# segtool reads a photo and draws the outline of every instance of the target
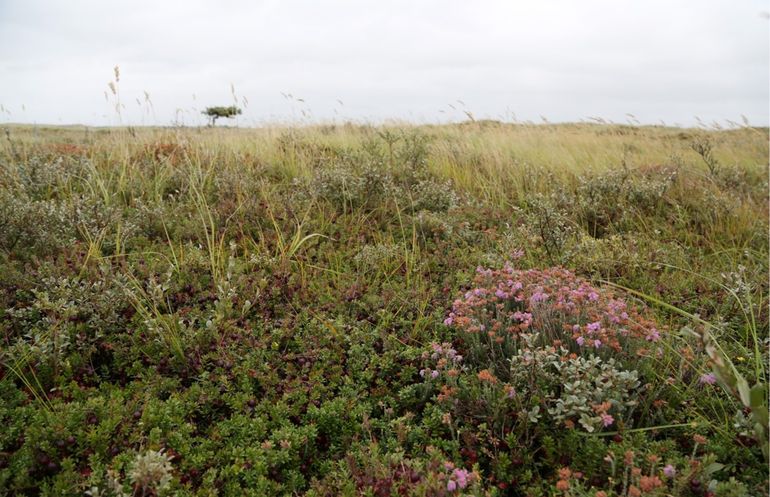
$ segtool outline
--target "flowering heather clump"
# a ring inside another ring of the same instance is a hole
[[[453,492],[465,489],[469,484],[479,479],[478,473],[469,471],[463,468],[457,468],[452,462],[445,462],[444,467],[447,473],[446,476],[447,480],[446,487],[448,492]]]
[[[542,270],[518,270],[507,264],[499,270],[479,268],[473,282],[474,287],[455,300],[445,324],[463,332],[463,338],[478,346],[474,352],[487,354],[477,349],[500,350],[506,355],[517,349],[520,335],[531,329],[538,332],[547,345],[557,340],[568,345],[571,350],[590,349],[620,351],[634,340],[638,343],[654,343],[660,339],[660,333],[654,322],[643,316],[640,309],[617,295],[611,289],[594,287],[587,281],[562,268],[553,268]],[[640,345],[639,354],[646,350]]]
[[[428,366],[418,371],[421,377],[426,379],[436,379],[440,376],[442,372],[449,376],[456,376],[458,372],[458,368],[464,358],[456,352],[450,343],[431,343],[430,347],[430,351],[423,352],[422,359],[428,362]]]

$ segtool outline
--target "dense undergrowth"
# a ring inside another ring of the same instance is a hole
[[[249,130],[54,129],[10,128],[0,151],[0,452],[1,495],[279,495],[766,496],[769,477],[761,437],[767,435],[768,259],[767,129],[713,131],[590,125],[522,126],[474,123],[466,125],[412,128],[337,127]]]

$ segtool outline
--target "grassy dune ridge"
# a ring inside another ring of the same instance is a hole
[[[336,126],[239,128],[103,128],[7,126],[0,150],[0,417],[0,493],[27,495],[500,495],[765,495],[768,477],[761,432],[767,433],[768,261],[768,129],[711,130],[593,124],[514,125],[483,121],[452,125]]]

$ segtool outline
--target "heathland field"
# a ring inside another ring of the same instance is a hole
[[[253,128],[44,128],[7,126],[0,148],[0,495],[182,496],[249,495],[367,496],[749,496],[768,495],[768,129],[713,130],[590,124],[532,125],[473,122],[440,126],[334,126]]]

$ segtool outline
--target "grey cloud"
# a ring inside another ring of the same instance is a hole
[[[230,84],[251,102],[240,122],[251,123],[298,118],[305,109],[317,120],[409,118],[426,122],[465,118],[461,111],[453,112],[447,105],[460,97],[477,117],[501,118],[514,113],[521,119],[579,120],[593,115],[624,122],[627,111],[652,124],[661,120],[692,124],[696,115],[709,120],[739,119],[742,113],[754,123],[768,125],[770,62],[767,19],[758,14],[767,8],[762,0],[737,2],[727,0],[618,2],[607,0],[576,1],[398,1],[386,2],[346,0],[314,1],[93,1],[45,2],[41,0],[6,0],[0,4],[0,102],[13,113],[0,118],[5,121],[111,123],[116,120],[103,94],[115,63],[122,67],[121,96],[126,106],[124,121],[148,124],[170,124],[181,108],[190,124],[204,121],[195,114],[200,107],[231,102]],[[151,93],[155,112],[151,118],[134,100],[144,100],[144,91]],[[305,104],[285,100],[280,94],[290,92],[306,99]]]

